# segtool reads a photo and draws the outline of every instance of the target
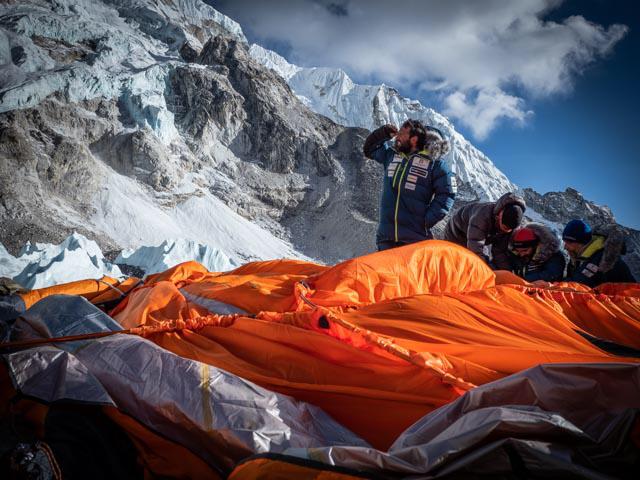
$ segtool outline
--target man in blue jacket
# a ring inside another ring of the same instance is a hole
[[[613,225],[602,226],[592,231],[590,225],[581,220],[576,219],[571,221],[566,225],[562,235],[565,248],[568,252],[571,260],[565,280],[582,283],[592,288],[606,282],[627,282],[634,283],[635,279],[627,265],[621,257],[626,252],[624,234],[617,226]]]
[[[380,209],[380,220],[376,238],[378,250],[383,250],[433,238],[430,230],[437,223],[444,218],[453,205],[456,192],[456,184],[454,175],[442,158],[449,150],[449,144],[440,131],[432,127],[426,127],[416,120],[407,120],[399,130],[393,125],[385,125],[373,131],[365,140],[363,151],[365,156],[380,163],[384,168],[383,188]]]

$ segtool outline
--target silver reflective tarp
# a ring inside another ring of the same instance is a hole
[[[455,472],[480,472],[484,474],[529,473],[533,472],[584,478],[610,478],[600,474],[599,470],[621,472],[640,460],[638,448],[624,449],[628,434],[637,418],[640,407],[640,365],[621,363],[617,364],[551,364],[539,366],[471,390],[457,400],[427,415],[404,432],[386,453],[369,448],[332,446],[319,449],[289,449],[286,454],[353,469],[407,476],[411,478],[440,478]]]
[[[209,312],[220,315],[229,315],[233,314],[248,315],[248,312],[236,306],[216,300],[196,295],[189,292],[184,288],[182,288],[178,291],[184,296],[186,300],[208,310]]]
[[[108,337],[36,348],[3,355],[18,390],[46,401],[61,399],[100,403],[113,403],[123,412],[133,417],[152,430],[185,446],[212,465],[219,464],[221,444],[230,450],[243,452],[245,456],[253,453],[282,452],[288,448],[313,448],[335,445],[353,445],[368,447],[367,443],[339,424],[318,408],[287,396],[272,392],[223,370],[178,356],[140,337],[123,334]],[[109,330],[114,321],[80,297],[54,296],[39,301],[34,315],[30,310],[15,324],[11,333],[14,340],[32,338],[40,332],[55,337],[62,331],[67,335]],[[78,308],[87,320],[67,316],[72,308]]]
[[[45,346],[9,354],[4,356],[15,385],[22,394],[50,402],[60,401],[64,400],[109,405],[114,405],[113,401],[101,383],[94,377],[80,360],[67,352],[52,346]]]

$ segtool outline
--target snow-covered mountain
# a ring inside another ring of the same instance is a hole
[[[403,97],[395,88],[385,85],[360,85],[353,82],[343,70],[328,68],[304,68],[291,64],[281,56],[256,44],[252,44],[249,50],[252,56],[262,64],[276,72],[286,81],[301,101],[315,111],[324,115],[341,125],[364,128],[371,130],[387,123],[401,125],[407,118],[418,119],[443,131],[452,142],[452,149],[446,158],[451,162],[460,184],[466,185],[476,198],[494,200],[507,191],[517,191],[526,198],[528,207],[527,216],[532,220],[546,223],[559,233],[564,225],[571,219],[582,218],[594,225],[615,223],[615,217],[609,208],[586,200],[575,189],[569,188],[564,192],[551,192],[541,195],[529,188],[522,189],[515,185],[495,166],[491,160],[461,135],[447,118],[434,110],[424,106],[418,101]],[[640,231],[623,227],[628,236],[627,244],[630,252],[626,259],[636,273],[640,275]]]
[[[462,185],[460,201],[495,197],[516,187],[442,115],[400,95],[392,87],[355,85],[341,70],[298,68],[272,52],[248,44],[240,26],[200,0],[28,0],[0,3],[0,241],[14,254],[27,240],[58,243],[75,231],[98,242],[104,251],[159,245],[167,238],[190,240],[222,252],[232,265],[254,259],[300,257],[332,262],[373,250],[380,185],[378,165],[362,158],[361,147],[368,128],[387,122],[398,123],[410,116],[441,128],[452,140],[450,159]]]
[[[327,68],[302,68],[291,64],[279,55],[256,44],[252,44],[249,51],[254,58],[283,77],[301,101],[315,111],[330,118],[338,124],[371,130],[388,123],[400,125],[409,118],[421,120],[426,124],[439,128],[450,140],[452,148],[446,159],[451,162],[459,180],[469,185],[478,198],[494,201],[506,192],[518,189],[493,163],[489,158],[476,148],[458,132],[448,119],[434,110],[423,106],[419,101],[405,98],[395,88],[385,85],[356,85],[343,70]]]

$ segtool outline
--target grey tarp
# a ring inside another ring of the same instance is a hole
[[[437,478],[474,472],[489,475],[514,474],[543,474],[566,478],[606,478],[635,477],[631,467],[640,465],[640,450],[627,439],[640,410],[640,365],[622,363],[604,364],[553,364],[541,365],[471,390],[457,400],[425,416],[404,432],[386,453],[369,448],[333,446],[319,449],[289,449],[286,454],[349,468],[417,478]]]
[[[16,294],[9,295],[0,295],[0,341],[7,339],[9,329],[17,317],[26,311],[25,304],[21,296]]]
[[[103,403],[113,402],[119,409],[153,430],[185,446],[215,467],[220,454],[213,439],[222,440],[230,449],[247,453],[281,452],[288,448],[313,448],[336,445],[356,445],[367,448],[368,444],[339,424],[318,408],[284,395],[274,393],[218,368],[180,357],[138,336],[120,334],[100,339],[63,343],[3,355],[18,390],[43,400],[62,399]],[[47,336],[58,336],[119,329],[118,324],[81,297],[57,295],[42,299],[18,319],[11,332],[14,340]]]

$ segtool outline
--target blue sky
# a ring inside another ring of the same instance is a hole
[[[607,0],[498,0],[402,1],[395,2],[344,0],[273,0],[269,2],[231,0],[210,2],[217,9],[240,23],[250,41],[275,50],[296,65],[341,67],[358,83],[385,83],[396,87],[403,94],[448,115],[459,130],[494,161],[514,183],[543,193],[572,187],[582,192],[586,198],[609,206],[620,223],[640,229],[640,135],[638,117],[640,110],[640,66],[640,6],[633,1]]]
[[[614,48],[610,55],[596,62],[574,79],[574,89],[569,92],[531,101],[529,105],[535,114],[523,128],[503,121],[486,140],[473,142],[482,150],[517,184],[531,187],[542,193],[563,190],[568,186],[576,188],[588,199],[609,206],[620,223],[640,229],[640,4],[633,1],[603,1],[585,0],[564,3],[553,16],[580,13],[590,20],[601,24],[624,23],[630,27],[628,33]],[[462,126],[461,131],[471,138],[470,132]]]

